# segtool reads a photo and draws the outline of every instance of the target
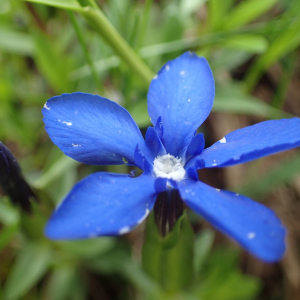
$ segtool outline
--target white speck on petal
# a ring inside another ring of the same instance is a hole
[[[130,232],[128,231],[130,231],[130,227],[126,226],[122,228],[118,231],[119,236],[120,235]]]
[[[220,141],[219,139],[220,143],[226,143],[226,138],[224,136]]]
[[[237,193],[234,195],[239,196],[239,194]]]
[[[220,192],[220,189],[216,189],[216,191]]]
[[[185,73],[185,71],[183,69],[180,73],[180,75],[184,75]]]
[[[153,78],[153,79],[157,79],[158,77],[157,73]]]
[[[168,65],[167,64],[165,68],[168,72],[170,70],[170,66]]]
[[[217,166],[217,163],[213,163],[212,166]]]
[[[146,211],[144,215],[139,219],[137,223],[139,224],[143,222],[148,215],[150,211],[149,209],[146,209]]]
[[[247,239],[251,239],[255,238],[256,234],[254,232],[250,232],[251,233],[248,233],[247,237],[249,238]]]
[[[69,126],[73,125],[72,124],[72,122],[68,122],[59,120],[61,122]]]
[[[72,144],[73,147],[80,147],[82,145],[78,144]]]
[[[192,100],[188,99],[188,103],[189,102]]]
[[[47,101],[44,105],[44,109],[45,108],[48,110],[50,110],[50,107],[47,106]]]

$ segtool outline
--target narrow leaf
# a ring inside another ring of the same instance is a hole
[[[1,227],[0,236],[0,253],[4,247],[5,248],[10,241],[14,236],[17,231],[18,231],[19,227],[17,223],[15,224],[9,225],[2,228]]]
[[[22,0],[24,1],[36,3],[52,6],[60,8],[74,10],[78,11],[82,11],[83,9],[80,5],[78,1],[74,0]]]
[[[50,168],[35,181],[33,185],[37,188],[41,189],[46,187],[50,184],[56,179],[62,175],[68,170],[73,168],[79,164],[78,162],[64,155],[62,155]]]
[[[263,36],[259,35],[254,35],[247,34],[243,35],[236,35],[225,39],[221,46],[232,49],[239,50],[251,53],[256,53],[258,54],[263,53],[267,50],[268,46],[268,42]]]
[[[239,85],[235,84],[232,84],[228,87],[218,87],[213,107],[213,111],[218,112],[225,112],[236,113],[261,116],[269,118],[287,118],[291,117],[291,115],[274,108],[262,101],[253,96],[249,95],[243,91]]]
[[[223,23],[225,31],[226,30],[231,30],[238,27],[246,24],[255,19],[270,9],[278,0],[244,0],[232,10],[230,14],[228,14],[226,18],[226,22]]]
[[[273,168],[269,171],[261,176],[257,177],[252,180],[250,180],[243,186],[238,189],[238,192],[242,194],[247,196],[256,198],[261,197],[272,191],[274,188],[279,186],[283,184],[287,184],[291,182],[299,172],[300,166],[300,155],[297,155],[287,160],[286,160]]]
[[[269,48],[256,62],[251,68],[248,73],[246,78],[247,86],[248,90],[252,90],[261,76],[264,71],[271,66],[282,57],[288,53],[294,50],[300,43],[300,19],[296,19],[296,22],[292,24],[285,30],[280,33],[277,37],[271,44]]]
[[[3,27],[0,27],[0,49],[6,52],[18,54],[23,55],[33,55],[34,50],[34,46],[32,38],[29,34],[20,32],[15,30]]]
[[[195,251],[194,264],[196,275],[200,271],[212,247],[214,239],[214,232],[213,230],[208,228],[209,229],[205,229],[196,237],[195,242]]]
[[[38,32],[34,34],[36,50],[35,54],[37,65],[42,74],[43,74],[57,93],[70,92],[70,86],[68,78],[70,69],[70,59],[64,56],[58,48],[56,44],[49,38]]]
[[[147,223],[146,238],[142,252],[143,269],[153,278],[160,283],[161,287],[165,290],[171,292],[179,291],[191,284],[193,277],[193,250],[194,236],[188,220],[186,214],[179,218],[172,231],[163,239],[159,234],[155,222],[153,212],[149,217]]]
[[[18,299],[26,294],[41,278],[45,273],[50,262],[51,254],[49,248],[44,245],[34,244],[29,244],[22,250],[17,258],[17,260],[10,273],[5,286],[4,291],[5,299],[11,300]]]

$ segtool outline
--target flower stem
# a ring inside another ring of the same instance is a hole
[[[85,7],[82,14],[87,20],[102,36],[110,45],[120,57],[122,59],[128,64],[133,71],[145,81],[148,85],[152,79],[154,74],[150,68],[146,64],[134,51],[123,38],[104,15],[101,10],[89,7]]]

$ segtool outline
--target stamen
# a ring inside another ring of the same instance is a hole
[[[176,158],[172,155],[169,154],[165,155],[156,157],[153,163],[154,165],[153,170],[155,174],[156,177],[158,177],[170,179],[177,181],[184,179],[185,173],[185,171],[181,162],[183,160],[180,158]]]

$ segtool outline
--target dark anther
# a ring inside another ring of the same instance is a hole
[[[16,159],[7,147],[0,142],[0,185],[4,193],[7,194],[15,205],[19,205],[22,209],[28,212],[31,212],[30,199],[35,197],[33,192],[23,177],[20,167]]]
[[[175,189],[171,189],[170,191],[165,191],[160,193],[157,197],[154,207],[155,220],[159,231],[162,236],[164,236],[172,230],[178,218],[182,215],[183,209],[183,202],[180,196],[179,191]]]

